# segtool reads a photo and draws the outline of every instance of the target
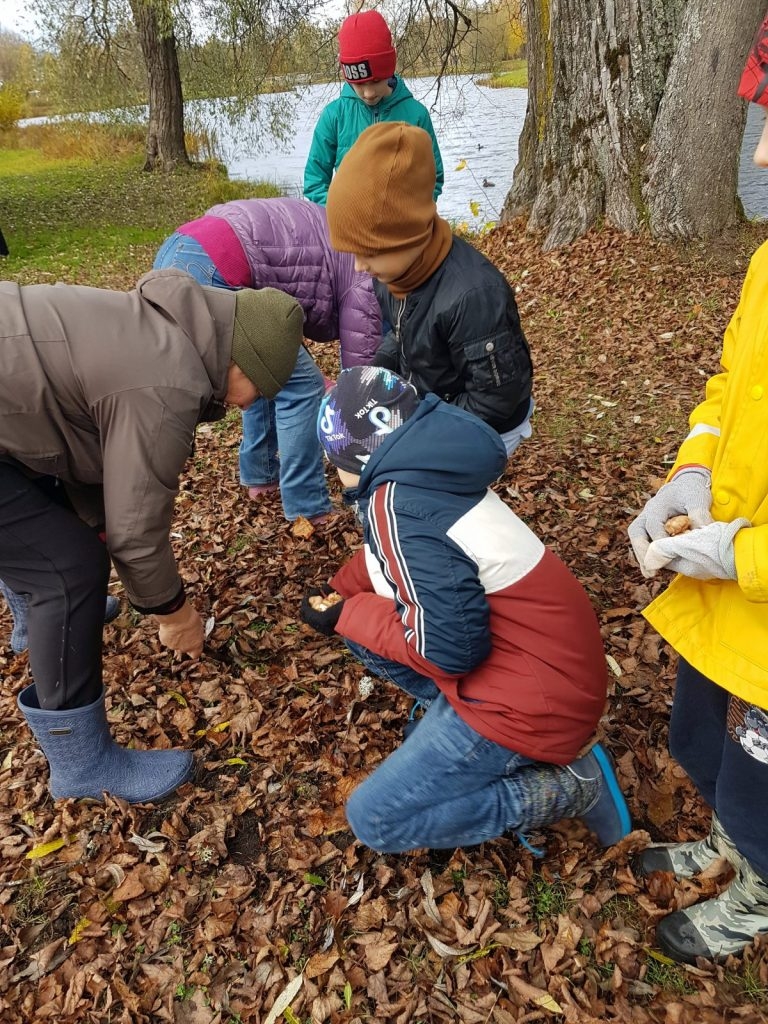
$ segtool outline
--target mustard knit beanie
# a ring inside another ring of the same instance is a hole
[[[379,122],[364,130],[344,157],[330,185],[326,208],[331,244],[337,251],[369,256],[404,250],[427,242],[432,234],[436,208],[433,196],[436,178],[436,170],[431,138],[424,129],[401,122]]]
[[[273,399],[292,375],[303,338],[304,316],[302,307],[293,297],[277,289],[267,287],[259,290],[243,289],[236,292],[232,350],[232,360],[267,399]]]

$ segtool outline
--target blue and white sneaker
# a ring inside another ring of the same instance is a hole
[[[631,817],[617,778],[610,756],[600,743],[596,743],[587,754],[569,764],[567,769],[578,779],[584,781],[598,780],[600,784],[598,794],[590,805],[578,816],[596,836],[602,847],[608,847],[616,843],[632,831]]]

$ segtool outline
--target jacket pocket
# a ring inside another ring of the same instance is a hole
[[[469,372],[477,390],[489,390],[505,386],[510,383],[524,383],[530,379],[530,364],[527,354],[523,348],[514,344],[507,334],[492,334],[466,343],[465,351]]]
[[[66,456],[62,452],[45,454],[18,451],[8,452],[9,456],[36,474],[53,477],[60,477],[64,475],[68,464]]]

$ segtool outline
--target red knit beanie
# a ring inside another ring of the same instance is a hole
[[[360,12],[347,17],[341,26],[338,37],[339,47],[339,59],[345,79],[351,83],[361,83],[371,80],[386,80],[394,76],[396,61],[396,51],[393,46],[390,29],[381,14],[374,10]]]

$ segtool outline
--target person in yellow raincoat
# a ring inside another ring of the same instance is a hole
[[[690,429],[667,480],[628,529],[632,547],[646,577],[663,569],[678,573],[670,585],[643,613],[680,656],[670,727],[670,751],[686,771],[713,812],[710,834],[700,841],[648,847],[639,858],[643,873],[661,870],[689,878],[725,857],[735,877],[719,896],[667,915],[657,926],[657,941],[663,951],[678,961],[694,963],[698,957],[719,958],[739,952],[758,935],[768,934],[768,246],[765,242],[752,257],[737,309],[725,333],[720,372],[708,380],[705,398],[690,415]],[[740,82],[739,96],[768,108],[768,16],[762,25]],[[768,120],[754,154],[755,164],[768,168]],[[688,515],[690,529],[669,537],[664,524],[677,515]]]

